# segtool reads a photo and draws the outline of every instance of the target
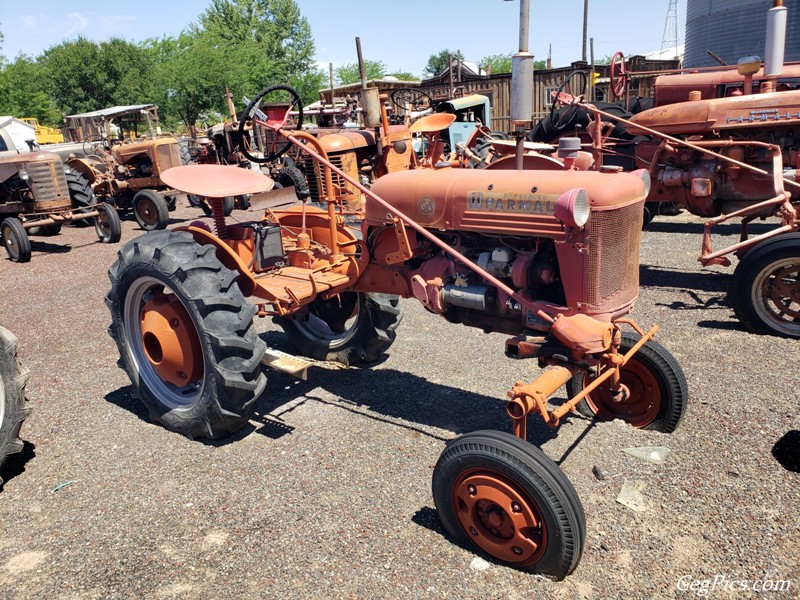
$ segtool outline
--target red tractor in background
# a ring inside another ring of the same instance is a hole
[[[478,431],[459,436],[446,446],[434,470],[432,486],[437,511],[450,536],[512,566],[561,580],[579,563],[586,537],[584,512],[575,489],[555,463],[527,440],[527,415],[535,411],[553,428],[574,409],[597,419],[622,419],[638,427],[670,432],[678,426],[688,402],[687,384],[680,366],[668,351],[653,340],[658,326],[645,330],[627,317],[638,295],[641,215],[651,182],[647,172],[585,171],[574,141],[563,141],[557,156],[547,159],[548,170],[473,169],[436,161],[421,168],[385,173],[368,188],[329,158],[322,141],[306,132],[286,129],[286,117],[257,120],[287,145],[255,160],[274,161],[291,143],[313,160],[324,184],[319,191],[323,209],[305,202],[280,210],[273,210],[257,221],[231,224],[224,217],[222,197],[267,191],[273,181],[251,170],[215,165],[184,166],[164,172],[165,181],[176,189],[213,198],[214,228],[202,222],[143,235],[125,245],[109,272],[112,285],[106,300],[113,320],[109,332],[118,345],[120,363],[155,422],[190,437],[225,437],[245,423],[268,383],[260,364],[268,349],[253,327],[252,318],[272,316],[301,355],[353,365],[374,361],[391,347],[403,315],[400,298],[413,298],[448,321],[506,334],[505,356],[533,360],[545,371],[531,383],[517,381],[507,394],[513,433]],[[303,112],[296,91],[281,84],[266,89],[246,108],[245,121],[256,121],[260,104],[275,94],[288,94]],[[546,403],[566,383],[570,399],[552,410]],[[367,198],[362,210],[352,200]]]
[[[700,259],[701,263],[730,265],[729,253],[741,258],[733,277],[729,296],[736,315],[748,331],[800,338],[800,222],[798,218],[800,187],[795,177],[800,163],[800,78],[766,77],[759,57],[749,57],[741,60],[736,72],[660,76],[656,82],[656,106],[632,116],[600,104],[586,104],[566,93],[555,97],[550,116],[533,131],[531,138],[554,143],[561,137],[581,136],[584,148],[592,150],[599,165],[614,165],[627,171],[647,169],[653,182],[645,206],[645,225],[663,206],[684,208],[696,215],[707,218]],[[733,219],[741,219],[741,242],[719,251],[712,250],[711,235],[714,225]],[[769,232],[751,238],[747,225],[756,219],[778,219],[778,225]],[[673,87],[687,93],[683,101],[677,103]],[[700,89],[686,92],[694,84]]]

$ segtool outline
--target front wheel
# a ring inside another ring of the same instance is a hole
[[[29,374],[29,370],[22,365],[17,356],[17,339],[11,332],[0,326],[0,467],[1,469],[8,455],[21,451],[23,444],[19,437],[19,430],[29,411],[25,395],[25,387]]]
[[[586,533],[585,516],[580,500],[573,486],[557,465],[538,448],[508,433],[495,431],[478,431],[463,435],[449,442],[439,459],[433,472],[432,489],[436,509],[447,532],[459,543],[473,545],[494,558],[516,568],[561,580],[574,571],[581,557]]]
[[[393,343],[396,336],[395,332],[403,317],[403,311],[399,303],[399,297],[386,294],[355,292],[344,292],[328,300],[317,299],[309,305],[307,312],[290,318],[276,316],[275,321],[287,334],[291,343],[301,355],[321,360],[338,362],[349,366],[377,360]]]
[[[140,227],[146,231],[151,231],[161,229],[165,229],[169,221],[169,209],[166,201],[162,195],[155,190],[145,189],[134,194],[132,202],[134,215],[136,220]]]
[[[94,219],[95,231],[101,243],[118,243],[121,238],[121,224],[119,216],[114,207],[106,203],[98,203],[95,208],[99,212],[99,216]]]
[[[24,227],[20,221],[12,216],[2,221],[0,225],[0,237],[11,261],[22,263],[29,262],[32,254],[30,240]]]
[[[609,385],[603,384],[578,404],[577,409],[581,414],[603,421],[620,419],[638,428],[670,433],[676,429],[685,412],[688,400],[688,386],[682,369],[670,352],[652,339],[643,345],[640,349],[621,369],[621,382],[624,394],[622,399],[613,398]],[[578,373],[567,384],[568,393],[572,398],[593,380],[592,374]],[[623,332],[619,352],[624,354],[638,342],[639,338],[628,332]]]
[[[212,247],[198,245],[190,234],[183,232],[158,231],[144,235],[126,244],[119,253],[119,257],[109,271],[112,287],[106,299],[113,320],[109,332],[116,343],[121,357],[120,364],[130,378],[136,394],[148,408],[151,418],[168,429],[193,438],[219,438],[230,434],[246,422],[267,383],[260,362],[267,348],[251,323],[257,309],[245,300],[236,282],[237,274],[221,264]]]
[[[781,235],[761,243],[744,255],[737,266],[732,279],[729,295],[735,314],[747,330],[755,333],[776,335],[791,338],[800,338],[800,232]]]
[[[211,200],[205,197],[200,197],[194,196],[196,205],[200,206],[204,214],[209,217],[213,216],[213,210]],[[235,198],[231,196],[222,198],[223,208],[223,213],[225,216],[229,216],[235,208]]]

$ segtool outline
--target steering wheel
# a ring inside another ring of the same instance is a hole
[[[301,99],[295,89],[288,85],[282,84],[271,86],[263,90],[253,98],[246,108],[239,123],[238,131],[241,141],[241,152],[250,160],[257,163],[266,163],[271,162],[279,158],[289,150],[292,145],[288,140],[278,149],[274,149],[278,143],[278,133],[274,132],[276,137],[270,144],[272,152],[262,157],[258,157],[251,154],[246,143],[247,138],[245,128],[247,122],[284,126],[287,122],[291,111],[296,107],[298,112],[297,122],[293,128],[300,129],[303,123],[303,107]],[[261,101],[267,96],[275,92],[284,92],[289,94],[292,101],[281,119],[266,114],[260,110]]]
[[[99,150],[105,153],[108,146],[108,139],[102,136],[91,136],[82,142],[82,149],[84,156],[96,156]]]
[[[405,110],[407,105],[411,105],[412,109],[417,110],[425,110],[432,107],[434,103],[432,98],[428,94],[421,90],[416,88],[400,88],[391,92],[390,96],[393,104],[399,108]]]
[[[611,87],[615,98],[620,98],[623,94],[626,88],[628,75],[626,69],[624,56],[622,52],[618,51],[613,56],[610,65],[610,71]]]
[[[575,70],[565,79],[554,94],[550,109],[549,118],[553,128],[559,131],[563,130],[571,121],[578,108],[576,104],[569,105],[562,110],[558,110],[562,93],[568,94],[574,97],[580,96],[584,93],[588,79],[585,71]]]

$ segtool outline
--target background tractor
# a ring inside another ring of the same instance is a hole
[[[17,338],[7,329],[0,327],[0,468],[1,470],[8,456],[21,451],[24,446],[19,438],[20,427],[29,413],[29,409],[25,395],[25,388],[29,373],[28,369],[22,365],[17,355]],[[3,480],[0,476],[0,486]]]
[[[78,208],[72,208],[70,196],[78,190],[66,177],[64,167],[59,156],[49,152],[20,153],[15,149],[5,131],[0,129],[0,238],[11,260],[17,262],[28,262],[31,258],[31,246],[28,233],[32,229],[42,235],[51,236],[59,234],[63,224],[87,220],[94,223],[99,240],[105,243],[117,243],[121,236],[121,225],[115,209],[108,205],[95,203],[93,197],[89,195],[85,204]]]
[[[560,169],[527,171],[457,168],[444,164],[383,174],[369,189],[328,156],[322,138],[285,128],[287,117],[257,121],[313,159],[324,183],[319,192],[324,209],[307,203],[268,212],[256,222],[226,223],[221,197],[269,190],[273,182],[257,172],[214,165],[185,166],[165,172],[164,179],[176,189],[213,198],[214,228],[200,222],[167,231],[153,231],[126,244],[108,273],[112,283],[107,299],[121,365],[155,422],[190,437],[224,437],[244,425],[268,382],[260,364],[268,349],[253,327],[252,318],[272,316],[301,355],[353,365],[374,361],[391,347],[403,314],[400,298],[413,298],[448,321],[507,335],[505,355],[517,359],[534,359],[545,371],[531,383],[516,382],[507,395],[513,433],[478,430],[450,441],[433,472],[433,497],[442,523],[453,538],[514,567],[560,579],[573,572],[580,559],[586,535],[584,513],[577,493],[558,465],[527,441],[527,415],[535,411],[553,428],[574,409],[599,419],[622,419],[638,427],[670,432],[678,426],[688,401],[686,378],[671,353],[653,340],[657,326],[644,330],[627,317],[638,295],[641,212],[651,183],[646,170],[632,173],[578,170],[575,153],[566,142],[559,153]],[[284,85],[267,88],[246,108],[246,120],[256,120],[260,103],[275,93],[289,94],[299,106],[299,96]],[[547,404],[552,394],[566,383],[570,399],[552,410]],[[356,193],[367,199],[362,211],[350,207]],[[276,160],[286,147],[276,147],[263,161]]]

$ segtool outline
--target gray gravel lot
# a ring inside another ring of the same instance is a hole
[[[658,340],[672,351],[685,370],[690,390],[690,407],[680,429],[671,435],[639,431],[618,423],[593,424],[575,415],[555,432],[531,417],[528,437],[562,466],[580,495],[588,519],[584,559],[567,581],[555,583],[486,561],[447,539],[433,508],[429,478],[445,442],[461,432],[489,428],[509,430],[504,395],[514,381],[537,376],[536,363],[503,357],[504,337],[446,323],[405,300],[406,316],[386,360],[370,369],[313,366],[305,383],[273,372],[250,425],[230,439],[212,443],[191,441],[151,423],[117,363],[118,354],[106,331],[111,318],[103,301],[117,247],[96,243],[93,229],[65,228],[59,237],[33,239],[33,262],[21,265],[0,259],[0,323],[18,335],[21,355],[33,373],[27,391],[34,410],[22,430],[26,450],[7,463],[0,498],[0,597],[15,598],[401,598],[638,598],[695,597],[676,586],[721,577],[748,583],[740,592],[711,591],[708,597],[800,597],[800,515],[798,341],[743,333],[725,297],[732,268],[699,267],[700,220],[683,215],[659,218],[643,236],[641,294],[634,316],[642,325],[661,324]],[[644,481],[647,511],[635,513],[614,501],[625,478]],[[630,446],[667,446],[672,452],[662,465],[645,464],[620,451]],[[289,351],[280,329],[265,319],[257,324],[268,345]],[[753,587],[760,580],[792,580],[788,591],[758,593]],[[142,233],[130,219],[123,222],[123,243]],[[196,218],[196,210],[179,206],[173,219]],[[735,239],[733,228],[724,228],[718,243]],[[594,465],[609,475],[602,482],[591,473]]]

